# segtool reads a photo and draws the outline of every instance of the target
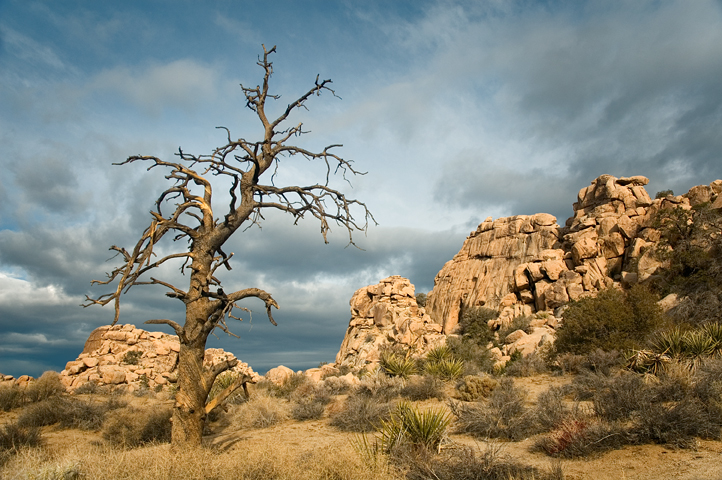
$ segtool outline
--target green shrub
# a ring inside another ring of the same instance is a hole
[[[647,337],[664,323],[665,319],[657,301],[656,296],[643,286],[637,285],[626,292],[613,288],[600,291],[595,297],[587,297],[571,302],[565,312],[562,325],[557,331],[557,339],[554,345],[556,352],[582,354],[598,348],[607,351],[641,347]]]
[[[518,330],[521,330],[528,334],[532,333],[531,323],[532,317],[528,316],[520,316],[513,318],[509,325],[499,330],[498,335],[501,342],[510,334]]]
[[[482,307],[472,307],[464,309],[459,321],[459,333],[465,338],[479,345],[485,345],[494,340],[493,332],[488,325],[489,321],[498,318],[499,314],[498,310]]]
[[[426,307],[427,302],[428,298],[427,294],[423,293],[419,293],[415,296],[417,304],[420,307]]]
[[[139,361],[143,354],[143,352],[139,350],[128,350],[124,355],[121,361],[126,364],[131,365],[138,365]]]
[[[450,349],[454,357],[464,362],[464,375],[476,375],[483,372],[489,372],[493,370],[494,361],[487,347],[487,343],[480,345],[472,339],[463,337],[447,337],[447,345]]]
[[[499,382],[490,376],[478,376],[466,375],[463,379],[457,386],[458,395],[461,400],[469,402],[478,400],[482,398],[487,398],[491,393],[499,384]]]

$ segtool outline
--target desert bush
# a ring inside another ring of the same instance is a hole
[[[548,370],[546,363],[541,356],[534,352],[524,357],[523,355],[513,361],[507,362],[504,372],[507,375],[515,377],[528,377],[547,372]]]
[[[471,338],[459,337],[448,337],[446,345],[450,348],[453,357],[463,361],[464,367],[463,375],[477,375],[484,372],[492,372],[494,361],[487,347],[488,342],[481,345],[477,343]]]
[[[316,384],[306,383],[295,390],[291,397],[292,404],[291,411],[291,416],[297,420],[308,420],[321,418],[324,412],[326,405],[330,402],[331,396],[323,384]]]
[[[329,376],[331,377],[326,377],[323,381],[324,388],[327,390],[330,395],[338,395],[346,393],[350,390],[351,386],[345,378],[336,376]]]
[[[383,352],[380,359],[380,365],[384,372],[391,376],[395,377],[406,378],[411,375],[417,373],[418,369],[415,360],[408,356],[395,353]]]
[[[636,285],[629,290],[624,292],[616,288],[610,288],[601,291],[594,297],[586,297],[570,303],[565,311],[563,324],[557,331],[557,338],[554,346],[557,353],[584,354],[598,348],[606,351],[637,348],[641,347],[648,336],[664,324],[665,318],[657,302],[657,297],[642,285]]]
[[[569,353],[564,353],[556,356],[555,362],[561,370],[562,374],[579,374],[585,369],[586,359],[585,355]]]
[[[432,363],[453,358],[453,353],[451,349],[448,345],[444,344],[445,345],[438,346],[432,349],[426,354],[425,358],[426,362]]]
[[[421,401],[433,398],[441,400],[445,397],[444,390],[444,382],[431,375],[426,375],[422,376],[415,376],[411,377],[404,387],[399,392],[402,397],[412,401]]]
[[[395,454],[392,460],[401,470],[406,472],[405,477],[410,480],[551,480],[564,480],[564,475],[560,464],[555,464],[549,472],[542,471],[534,467],[522,465],[502,455],[498,447],[488,447],[483,451],[470,447],[460,447],[450,451],[442,451],[439,455],[433,452],[406,450]]]
[[[462,360],[450,357],[426,362],[424,366],[424,371],[429,375],[437,377],[448,381],[457,379],[464,373],[464,363]]]
[[[129,350],[123,355],[121,362],[130,365],[138,365],[139,361],[143,354],[143,352],[139,350]]]
[[[379,370],[362,378],[361,382],[357,389],[358,394],[374,398],[381,402],[387,402],[394,398],[398,397],[404,385],[402,379],[398,377],[388,377]]]
[[[569,458],[583,458],[593,454],[619,448],[627,443],[625,439],[625,431],[619,424],[602,422],[588,418],[575,419],[571,418],[562,423],[554,430],[548,434],[540,437],[535,441],[534,448],[543,451],[551,456]]]
[[[17,386],[14,385],[10,386],[0,386],[0,409],[6,412],[21,405],[23,400],[22,392]]]
[[[427,294],[423,293],[419,293],[415,296],[417,304],[420,307],[425,307],[427,303],[428,298]]]
[[[493,378],[487,375],[481,376],[476,376],[468,375],[463,377],[462,381],[457,386],[458,395],[461,400],[469,402],[488,397],[499,384],[499,382]]]
[[[488,327],[488,321],[498,318],[499,314],[498,310],[481,307],[470,307],[464,309],[459,321],[459,331],[462,337],[479,345],[485,345],[494,340],[494,336],[493,331]]]
[[[124,402],[114,397],[109,398],[106,402],[95,402],[91,400],[84,400],[71,397],[52,397],[45,400],[27,406],[18,418],[18,424],[23,427],[38,427],[58,424],[63,428],[78,428],[84,430],[98,430],[103,424],[107,412],[126,406]]]
[[[32,402],[37,402],[42,401],[51,397],[59,395],[66,392],[65,386],[61,383],[60,378],[58,373],[53,371],[46,371],[36,380],[29,383],[24,392],[27,401]]]
[[[330,424],[335,427],[343,431],[366,432],[371,432],[380,424],[382,420],[388,420],[393,406],[390,402],[384,402],[380,401],[376,398],[360,394],[350,395],[345,401],[341,409],[331,416]]]
[[[506,326],[502,328],[498,331],[498,336],[501,342],[510,334],[518,330],[521,330],[528,334],[532,333],[531,322],[532,318],[531,316],[521,315],[523,316],[514,317],[510,323]]]
[[[666,266],[662,271],[664,283],[661,290],[665,293],[672,291],[685,296],[693,297],[703,292],[712,292],[719,295],[722,276],[722,240],[719,235],[711,235],[710,232],[719,231],[722,226],[722,214],[706,205],[701,205],[687,211],[679,207],[659,211],[654,220],[655,226],[660,232],[660,239],[655,252],[658,258],[664,261]],[[710,320],[694,314],[694,324]],[[711,317],[712,321],[719,318]]]
[[[233,424],[239,428],[266,428],[276,424],[289,418],[290,414],[290,404],[261,390],[255,392],[248,401],[242,404],[232,406],[231,415]]]
[[[516,386],[511,378],[506,377],[501,379],[498,387],[494,389],[489,398],[472,404],[451,401],[449,404],[452,412],[457,418],[457,427],[459,431],[479,438],[498,438],[516,441],[523,439],[532,431],[532,425],[530,421],[530,411],[525,407],[526,391],[520,387]]]
[[[134,408],[126,408],[115,413],[112,417],[108,419],[103,428],[103,437],[112,444],[126,448],[132,448],[151,443],[169,443],[171,438],[171,421],[172,411],[168,406],[160,408],[156,407],[142,410]]]
[[[273,396],[280,398],[290,399],[295,390],[303,385],[307,384],[311,381],[305,374],[296,372],[289,376],[287,380],[281,385],[276,385],[268,381],[270,390]]]
[[[26,426],[21,426],[16,423],[11,422],[0,428],[0,466],[2,466],[12,455],[16,453],[22,448],[40,446],[42,439],[41,432],[38,427]]]
[[[538,431],[547,431],[556,428],[564,422],[569,416],[571,412],[564,406],[564,390],[557,387],[552,387],[538,395],[533,415],[533,421],[538,428]]]

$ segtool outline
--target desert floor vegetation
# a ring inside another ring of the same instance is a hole
[[[567,366],[525,376],[478,374],[453,379],[427,372],[424,365],[453,357],[453,349],[439,350],[418,364],[418,373],[405,377],[377,371],[362,377],[356,386],[341,377],[328,376],[317,384],[300,375],[293,375],[282,387],[261,381],[210,414],[205,428],[204,447],[191,452],[170,450],[169,396],[147,391],[144,396],[106,392],[70,394],[47,387],[55,382],[49,373],[37,389],[51,393],[1,392],[11,399],[0,421],[0,478],[25,479],[122,478],[359,479],[498,479],[627,478],[664,478],[672,467],[680,470],[680,478],[716,478],[722,475],[719,459],[722,449],[722,359],[709,355],[693,366],[684,361],[670,361],[654,374],[626,369],[622,354],[597,350],[584,355],[570,353],[557,355],[555,362],[565,361]]]

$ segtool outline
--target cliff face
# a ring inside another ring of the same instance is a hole
[[[574,214],[562,228],[556,222],[556,218],[547,214],[501,218],[493,221],[490,217],[468,236],[459,253],[443,267],[436,277],[434,287],[428,298],[426,310],[435,321],[443,326],[443,334],[454,333],[463,308],[484,306],[502,311],[498,323],[506,323],[516,316],[556,308],[569,301],[618,283],[626,287],[649,278],[660,265],[653,257],[651,248],[659,239],[659,234],[652,226],[654,214],[661,208],[681,207],[687,209],[704,202],[712,202],[713,209],[722,207],[722,181],[718,180],[710,184],[694,187],[685,195],[652,200],[644,188],[649,179],[641,176],[617,178],[610,175],[602,175],[580,191],[574,205]]]

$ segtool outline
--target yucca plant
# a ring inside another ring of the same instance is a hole
[[[689,368],[693,370],[697,368],[704,358],[710,356],[714,352],[715,346],[714,341],[702,330],[695,330],[686,332],[683,338],[684,348],[684,354],[689,360]]]
[[[429,351],[426,356],[426,362],[431,363],[438,362],[444,360],[453,358],[452,350],[448,345],[444,344],[445,345],[438,346]]]
[[[384,452],[389,453],[401,442],[405,442],[415,447],[421,447],[431,450],[439,450],[442,442],[446,436],[451,417],[449,413],[442,409],[433,409],[422,411],[406,402],[400,402],[392,414],[390,420],[381,422],[379,430],[380,437],[379,439],[380,447]]]
[[[463,374],[464,364],[462,360],[451,358],[446,358],[435,361],[426,363],[425,368],[426,373],[447,380],[454,380],[458,378]]]
[[[673,358],[676,358],[682,355],[684,350],[684,342],[683,340],[685,332],[681,327],[677,326],[672,329],[659,333],[653,342],[653,350],[659,354],[665,354]]]
[[[722,323],[710,323],[703,326],[702,330],[711,340],[714,345],[712,348],[712,354],[716,356],[722,356]]]
[[[395,354],[382,354],[380,361],[380,365],[387,374],[391,376],[397,376],[402,378],[406,378],[411,375],[417,373],[417,366],[415,361],[411,358],[402,356]]]
[[[637,350],[629,353],[626,360],[626,367],[631,370],[640,373],[649,373],[656,375],[666,369],[667,365],[672,361],[671,357],[664,352],[660,353],[648,350]]]

